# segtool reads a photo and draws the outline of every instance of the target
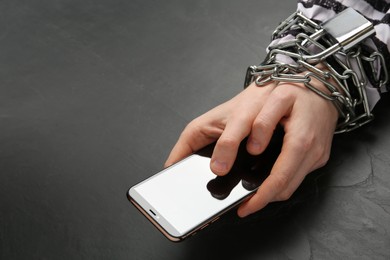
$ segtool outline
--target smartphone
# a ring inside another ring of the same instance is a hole
[[[260,156],[252,156],[246,150],[244,141],[240,146],[236,160],[230,172],[224,176],[216,176],[210,169],[210,160],[214,145],[210,145],[196,153],[169,167],[130,188],[127,193],[128,198],[142,214],[146,216],[169,240],[177,242],[189,237],[218,219],[222,214],[235,207],[252,195],[269,174],[272,167],[281,150],[281,138],[277,141],[273,140],[265,151]]]

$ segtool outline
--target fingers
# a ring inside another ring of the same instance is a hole
[[[230,170],[236,158],[238,149],[241,142],[244,138],[248,136],[251,128],[251,122],[254,120],[245,117],[241,117],[234,120],[230,120],[227,124],[214,149],[210,164],[210,167],[213,172],[218,175],[223,175],[227,174]]]
[[[272,134],[273,129],[279,120],[283,122],[285,133],[282,150],[273,167],[271,173],[259,188],[255,195],[246,202],[241,205],[238,211],[239,216],[243,217],[253,213],[265,207],[269,202],[287,200],[293,194],[308,173],[324,165],[329,158],[330,150],[337,114],[332,111],[332,104],[327,102],[318,102],[318,96],[313,96],[313,93],[298,89],[299,96],[292,94],[287,98],[276,91],[274,92],[277,96],[271,96],[256,119],[257,124],[253,128],[251,136],[252,140],[260,140],[260,146],[257,151],[249,142],[247,146],[253,154],[264,150],[270,139]]]
[[[269,202],[274,201],[279,193],[286,190],[290,182],[291,177],[298,169],[304,157],[302,153],[295,153],[293,146],[289,146],[289,133],[286,133],[283,144],[282,150],[273,167],[270,175],[259,188],[256,194],[249,200],[241,205],[238,211],[239,216],[244,217],[266,206]],[[282,118],[289,115],[295,100],[292,96],[288,96],[284,94],[278,94],[276,90],[269,98],[256,118],[253,125],[251,134],[248,140],[247,147],[248,152],[254,154],[258,154],[262,153],[269,143],[277,124],[281,121]]]
[[[243,117],[232,120],[223,128],[211,123],[202,122],[199,124],[195,121],[189,124],[182,133],[170,154],[164,166],[167,167],[211,143],[218,140],[213,152],[210,164],[210,167],[213,172],[218,175],[223,175],[229,172],[235,160],[240,143],[250,132],[252,120]]]
[[[275,90],[269,98],[260,112],[254,121],[252,129],[251,134],[248,140],[247,147],[248,152],[254,155],[257,155],[263,152],[268,145],[276,127],[283,117],[287,116],[290,112],[292,108],[295,101],[295,97],[290,93],[283,92]]]
[[[229,101],[211,110],[193,121],[186,127],[170,154],[164,166],[168,166],[189,155],[203,147],[217,140],[218,140],[212,158],[210,166],[213,172],[219,175],[224,175],[229,171],[236,157],[237,150],[240,143],[250,132],[253,121],[261,108],[264,99],[272,90],[275,87],[273,83],[266,86],[267,87],[259,88],[253,84]]]
[[[259,188],[255,195],[241,206],[238,211],[239,216],[244,217],[266,206],[269,202],[287,199],[296,189],[308,171],[307,165],[303,163],[307,158],[306,151],[300,151],[306,147],[310,148],[310,145],[302,146],[305,136],[299,131],[295,130],[299,128],[290,127],[284,137],[282,150],[273,167],[270,175]],[[251,133],[247,145],[248,152],[256,155],[262,153],[268,145],[275,129],[278,123],[282,121],[291,118],[291,114],[296,100],[294,92],[275,90],[264,105],[254,122]]]
[[[221,134],[223,129],[214,124],[210,123],[202,117],[199,117],[191,122],[183,131],[179,138],[177,142],[170,153],[166,162],[165,162],[164,166],[167,167],[184,158],[188,156],[211,143],[218,139]]]
[[[270,175],[263,183],[253,197],[252,197],[246,202],[242,204],[238,210],[238,214],[240,217],[244,217],[261,209],[271,202],[286,200],[292,195],[304,178],[311,167],[310,162],[311,158],[304,152],[298,152],[302,150],[299,140],[288,140],[288,136],[283,145],[282,151],[275,163]]]
[[[242,140],[248,136],[251,131],[254,120],[263,106],[263,104],[268,96],[276,86],[275,84],[269,84],[260,88],[254,83],[246,89],[239,95],[232,99],[230,105],[232,105],[232,111],[229,116],[222,134],[218,140],[214,149],[210,165],[211,170],[218,175],[224,175],[229,172],[235,161],[238,149]]]

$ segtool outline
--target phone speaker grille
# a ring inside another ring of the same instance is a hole
[[[148,210],[155,216],[157,216],[157,215],[152,209]]]

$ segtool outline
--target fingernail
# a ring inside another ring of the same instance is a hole
[[[251,147],[256,150],[259,150],[260,148],[260,143],[252,139],[251,138],[250,143]]]
[[[217,160],[214,160],[212,164],[213,171],[214,170],[218,172],[225,172],[227,169],[227,163]]]

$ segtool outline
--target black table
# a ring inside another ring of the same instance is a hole
[[[388,119],[389,98],[385,97],[375,109],[376,119],[373,123],[352,133],[335,136],[332,156],[327,166],[310,175],[294,196],[287,202],[273,204],[251,218],[239,219],[233,212],[195,236],[181,243],[172,243],[162,236],[127,200],[125,194],[130,186],[160,170],[170,150],[183,128],[190,120],[241,92],[246,66],[258,63],[264,56],[270,35],[277,24],[295,10],[295,1],[178,1],[150,1],[100,0],[93,1],[57,0],[26,1],[1,1],[0,9],[0,259],[353,259],[390,259],[390,123]]]

